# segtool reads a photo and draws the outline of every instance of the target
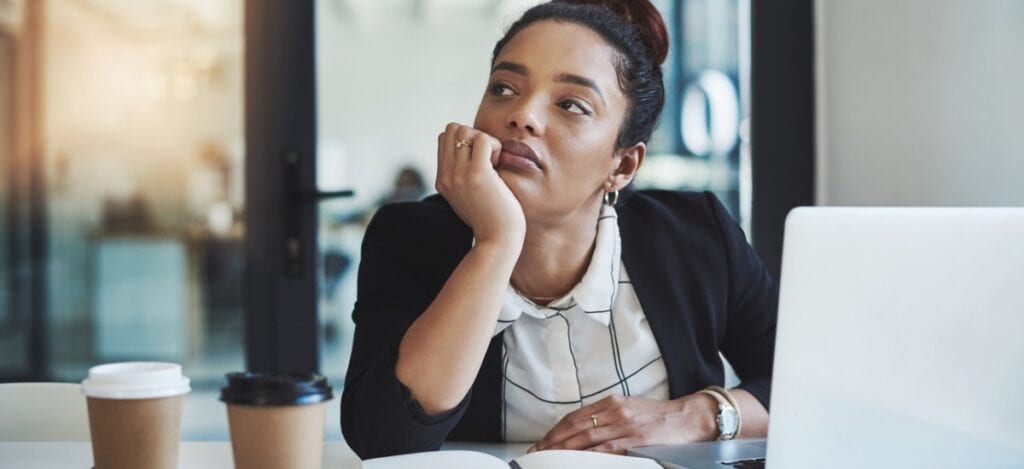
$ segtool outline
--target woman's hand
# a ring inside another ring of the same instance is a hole
[[[675,400],[665,401],[613,395],[569,413],[552,428],[543,439],[529,449],[529,452],[552,449],[577,449],[622,454],[629,448],[640,446],[683,443],[712,440],[718,435],[715,417],[717,413],[717,404],[712,397],[702,394],[692,394]]]
[[[442,194],[462,220],[472,228],[477,242],[498,241],[522,243],[526,227],[525,217],[521,206],[510,189],[500,178],[493,167],[501,151],[501,142],[491,136],[470,127],[451,122],[438,137],[438,162],[435,188]]]

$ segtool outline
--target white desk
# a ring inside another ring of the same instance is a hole
[[[0,442],[0,468],[37,469],[88,469],[93,461],[91,443],[87,442]],[[180,448],[179,467],[190,469],[230,469],[233,465],[230,442],[182,442]],[[334,469],[357,469],[361,467],[360,460],[344,442],[325,442],[323,467]],[[444,445],[444,449],[474,450],[484,452],[506,460],[525,454],[529,444],[488,444],[455,442]]]

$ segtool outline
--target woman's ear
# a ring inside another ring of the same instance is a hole
[[[646,155],[646,143],[640,142],[623,150],[619,153],[617,166],[614,168],[610,177],[611,190],[619,190],[625,187],[632,181],[643,162]]]

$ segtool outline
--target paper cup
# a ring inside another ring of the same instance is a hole
[[[284,374],[232,373],[227,375],[227,383],[222,389],[221,398],[227,405],[235,469],[296,469],[319,468],[322,464],[323,442],[326,404],[332,397],[331,389],[325,378],[314,374]]]
[[[182,376],[180,364],[149,362],[126,362],[97,366],[90,369],[89,376],[82,384],[82,390],[87,399],[90,429],[95,469],[147,468],[158,469],[177,469],[181,421],[182,396],[190,391],[189,379]]]

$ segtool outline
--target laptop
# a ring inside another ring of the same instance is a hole
[[[786,223],[769,430],[766,451],[767,468],[1024,467],[1024,208],[873,208],[807,207],[791,211]],[[654,458],[667,467],[723,468],[722,443],[704,443],[698,456],[693,445],[638,448],[630,453]]]

